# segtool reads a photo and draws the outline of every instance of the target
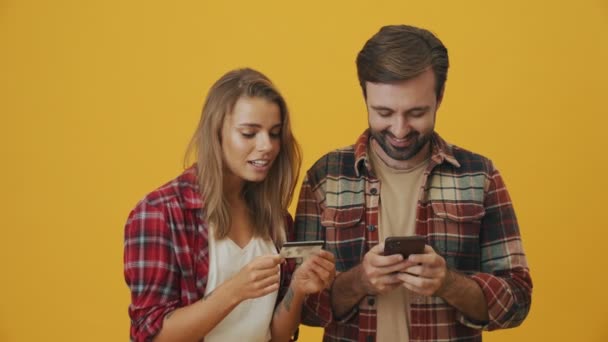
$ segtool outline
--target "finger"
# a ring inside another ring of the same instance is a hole
[[[422,285],[418,285],[414,283],[407,282],[403,282],[403,286],[407,288],[409,290],[415,293],[426,296],[430,296],[434,294],[439,287],[435,282],[433,282],[426,280],[422,280]],[[425,279],[423,278],[418,278],[421,279]]]
[[[331,277],[332,279],[332,272],[318,265],[314,264],[311,265],[311,269],[313,276],[314,276],[318,278],[324,283],[326,283]]]
[[[385,293],[390,291],[400,286],[402,286],[402,282],[397,276],[397,274],[392,274],[390,275],[386,275],[377,279],[374,286],[375,292],[381,293]]]
[[[395,264],[383,267],[379,267],[378,270],[379,270],[379,274],[389,274],[401,272],[405,271],[408,266],[410,263],[406,260]]]
[[[335,268],[335,264],[334,262],[321,257],[317,255],[315,255],[309,258],[310,262],[315,264],[329,271],[334,270]]]
[[[402,271],[408,273],[418,276],[426,278],[438,278],[442,276],[442,269],[439,267],[434,267],[423,264],[422,265],[418,265],[406,268]]]
[[[368,253],[371,253],[381,255],[384,251],[384,244],[383,242],[376,245],[369,250]]]
[[[430,289],[434,289],[438,288],[439,280],[435,278],[429,278],[421,277],[413,275],[406,273],[399,273],[398,278],[404,283],[416,288],[420,291],[424,291]]]
[[[320,250],[312,253],[312,254],[317,256],[328,261],[332,263],[335,263],[335,258],[334,254],[326,250]]]
[[[414,265],[416,266],[407,267],[401,272],[410,274],[414,276],[422,276],[424,272],[425,267],[424,267],[421,265]]]
[[[277,275],[279,275],[279,270],[275,268],[258,270],[251,272],[250,281],[254,281],[252,282],[258,281]]]
[[[421,263],[425,263],[429,264],[434,259],[437,254],[434,251],[429,245],[425,245],[424,253],[422,254],[413,254],[409,255],[408,260],[409,260],[413,263],[419,264]]]
[[[276,283],[263,288],[255,293],[254,298],[262,297],[278,290],[279,289],[279,285],[280,284]]]
[[[278,274],[262,279],[261,279],[255,282],[255,288],[260,289],[262,289],[267,287],[273,284],[278,284],[280,280],[280,276]]]
[[[446,263],[444,258],[438,254],[437,254],[431,249],[429,249],[430,253],[411,255],[409,256],[408,260],[414,263],[425,266],[428,268],[438,268],[440,269],[445,268]]]
[[[388,256],[379,255],[371,254],[369,257],[371,265],[377,267],[384,267],[393,265],[403,261],[403,256],[400,254],[396,254]]]
[[[266,255],[255,258],[251,263],[254,269],[262,269],[275,267],[281,263],[281,259],[280,255],[276,254],[277,255]]]

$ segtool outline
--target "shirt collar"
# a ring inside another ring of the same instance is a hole
[[[433,132],[431,139],[431,164],[438,165],[444,162],[448,162],[457,168],[461,166],[454,156],[453,151],[453,145],[448,143],[435,132]],[[354,145],[355,159],[355,172],[357,176],[360,176],[360,170],[365,169],[369,175],[371,172],[371,166],[368,153],[370,133],[369,129],[366,129],[358,138]]]

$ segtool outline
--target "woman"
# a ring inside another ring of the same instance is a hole
[[[331,283],[336,272],[332,253],[321,251],[309,258],[294,272],[277,254],[277,249],[286,240],[285,231],[291,231],[292,220],[287,211],[297,179],[301,162],[299,148],[290,128],[289,112],[283,98],[266,76],[252,69],[239,69],[227,73],[213,85],[205,102],[200,123],[190,144],[189,151],[194,152],[197,162],[174,180],[147,195],[131,213],[126,224],[124,264],[126,281],[130,288],[132,300],[129,310],[131,321],[131,339],[138,341],[288,341],[298,324],[301,306],[306,295],[321,291]]]

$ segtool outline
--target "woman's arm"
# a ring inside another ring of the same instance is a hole
[[[322,250],[309,257],[294,273],[289,287],[285,295],[282,300],[276,308],[271,325],[272,341],[274,342],[289,341],[299,324],[301,311],[304,300],[308,294],[317,293],[330,286],[335,276],[335,262],[333,254]]]
[[[279,282],[279,267],[280,258],[277,254],[258,257],[247,265],[235,276],[218,287],[199,301],[188,306],[177,309],[166,315],[161,330],[154,340],[158,342],[167,341],[198,341],[203,338],[233,310],[238,304],[247,299],[261,297],[278,290]]]

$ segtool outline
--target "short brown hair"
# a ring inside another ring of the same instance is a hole
[[[359,82],[366,97],[366,82],[379,83],[391,83],[411,79],[423,73],[427,68],[431,67],[435,76],[435,87],[437,98],[441,97],[447,75],[449,64],[447,48],[443,44],[434,34],[425,29],[404,25],[392,25],[382,27],[375,35],[368,40],[358,55],[356,60]]]

